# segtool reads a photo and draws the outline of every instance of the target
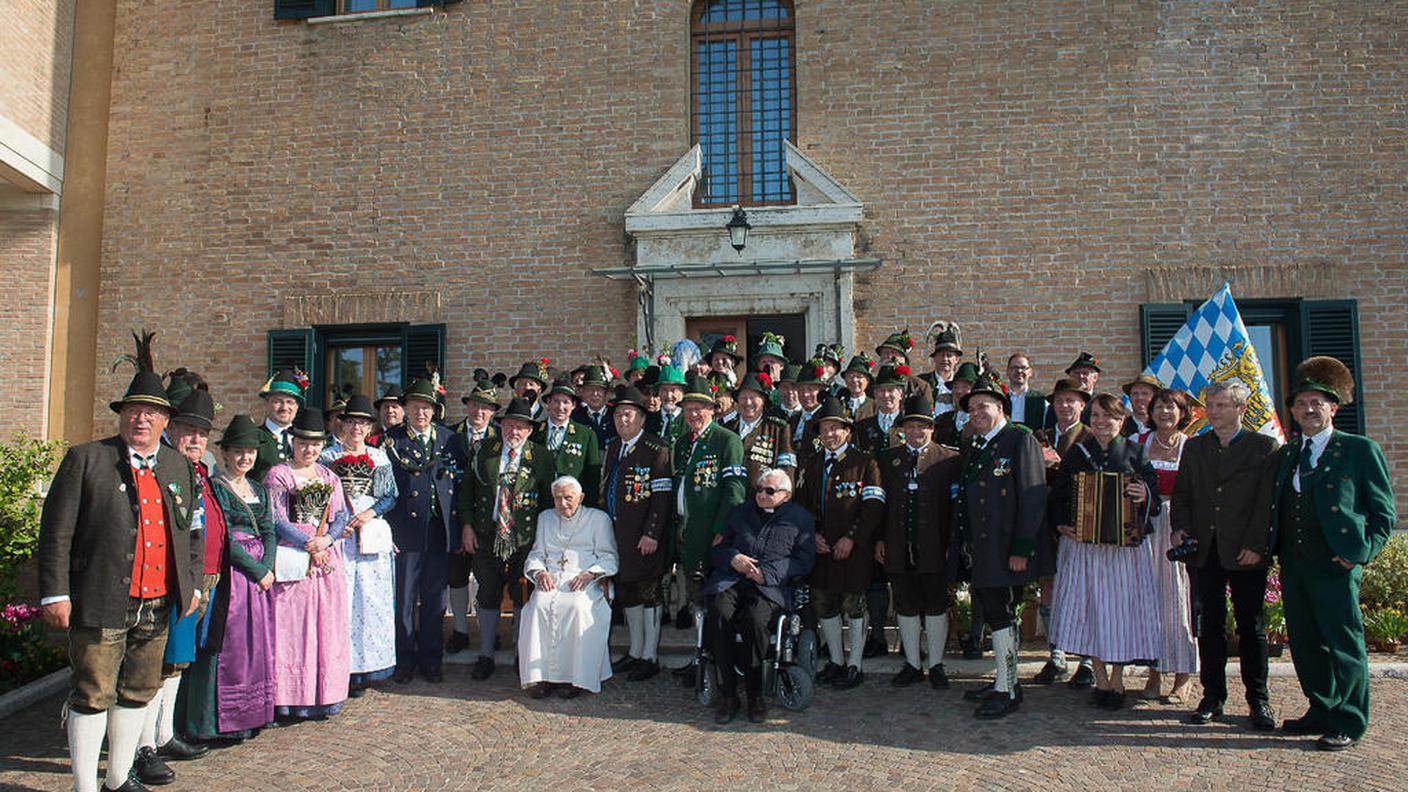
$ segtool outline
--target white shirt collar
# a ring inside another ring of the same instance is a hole
[[[1310,445],[1313,452],[1317,452],[1323,449],[1328,442],[1334,430],[1333,423],[1316,434],[1305,439]]]
[[[289,427],[281,427],[270,419],[266,418],[264,425],[276,438],[282,438]]]
[[[847,442],[834,451],[827,451],[823,450],[826,455],[834,457],[838,459],[848,450],[849,442]]]
[[[1006,418],[1000,418],[999,420],[989,432],[984,435],[984,445],[991,443],[993,439],[1007,424]]]
[[[160,449],[159,447],[146,456],[142,454],[130,446],[126,446],[130,466],[134,468],[148,467],[154,469]]]

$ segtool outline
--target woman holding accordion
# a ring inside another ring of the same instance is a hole
[[[1090,400],[1089,436],[1065,451],[1049,496],[1049,518],[1060,534],[1052,619],[1052,642],[1062,651],[1094,658],[1096,682],[1092,703],[1110,710],[1125,706],[1123,667],[1131,663],[1150,663],[1158,659],[1162,643],[1152,561],[1147,549],[1141,546],[1159,509],[1157,475],[1150,464],[1144,447],[1119,435],[1128,411],[1119,398],[1104,392]]]

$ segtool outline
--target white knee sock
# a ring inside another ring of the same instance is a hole
[[[922,669],[920,654],[920,617],[912,616],[896,615],[897,622],[901,643],[901,647],[907,663],[914,668]]]
[[[867,617],[863,615],[858,618],[851,618],[848,626],[850,642],[848,649],[848,665],[860,669],[862,664],[864,645],[867,633]]]
[[[1008,693],[1015,697],[1016,665],[1016,629],[1013,625],[1002,629],[996,629],[992,631],[993,648],[996,664],[995,690]]]
[[[139,747],[150,747],[155,748],[158,744],[158,723],[161,715],[162,703],[165,693],[165,688],[163,684],[146,706],[141,735],[139,742]]]
[[[629,643],[628,656],[632,658],[641,658],[643,650],[645,625],[644,620],[645,607],[641,606],[631,606],[623,609],[629,635]]]
[[[454,624],[454,631],[458,633],[467,634],[469,629],[468,618],[470,595],[469,586],[463,587],[453,587],[448,589],[448,597]]]
[[[126,783],[135,758],[146,712],[146,707],[132,708],[114,705],[107,712],[108,765],[105,786],[109,789],[116,789]]]
[[[827,645],[830,662],[838,666],[842,665],[844,661],[842,633],[842,623],[840,615],[833,617],[819,620],[819,627]]]
[[[638,657],[645,660],[653,661],[657,660],[661,628],[661,606],[643,607],[642,612],[643,628],[641,653]]]
[[[97,792],[98,786],[97,776],[99,759],[107,726],[107,714],[103,712],[95,713],[80,713],[72,711],[65,705],[66,726],[75,792]]]
[[[161,697],[162,704],[157,725],[156,741],[156,748],[165,745],[175,736],[174,729],[174,722],[176,710],[176,702],[182,675],[179,673],[174,676],[164,680]]]
[[[943,664],[944,653],[948,638],[949,624],[948,613],[937,615],[926,615],[923,620],[926,633],[928,656],[927,662],[930,667]]]

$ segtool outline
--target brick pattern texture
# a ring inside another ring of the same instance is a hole
[[[1390,431],[1408,421],[1405,207],[1405,3],[993,3],[811,0],[797,3],[798,144],[867,206],[858,254],[884,259],[884,268],[856,280],[857,336],[869,347],[893,329],[950,317],[963,325],[967,342],[999,358],[1019,346],[1031,352],[1045,388],[1080,348],[1097,353],[1113,380],[1131,376],[1139,366],[1138,305],[1149,300],[1148,269],[1229,267],[1257,273],[1233,284],[1239,297],[1284,297],[1303,266],[1330,267],[1334,277],[1313,296],[1359,298],[1367,424],[1398,470],[1408,471],[1408,442]],[[474,0],[428,15],[322,25],[273,21],[267,3],[213,4],[196,10],[120,1],[110,138],[99,361],[121,351],[128,328],[145,324],[161,332],[159,363],[201,368],[229,409],[255,410],[267,330],[281,325],[285,295],[436,289],[448,330],[448,383],[462,387],[476,364],[505,371],[529,356],[606,353],[621,361],[634,333],[635,293],[588,270],[631,263],[634,252],[622,229],[624,209],[690,146],[688,6],[683,0],[545,3]],[[100,414],[123,377],[103,374],[94,407]],[[1204,298],[1217,284],[1189,275],[1186,298]],[[1408,473],[1398,484],[1408,508]]]
[[[5,343],[0,344],[0,370],[6,386],[0,389],[0,440],[7,441],[16,431],[36,436],[45,419],[46,357],[50,316],[50,278],[54,239],[54,212],[46,211],[0,211],[0,302],[0,328],[4,328]]]
[[[72,58],[72,36],[75,0],[5,0],[0,30],[0,100],[0,114],[51,149],[63,153],[70,68]]]

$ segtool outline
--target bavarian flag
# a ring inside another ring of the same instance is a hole
[[[1286,439],[1275,410],[1270,391],[1248,332],[1230,292],[1230,283],[1225,283],[1219,291],[1194,311],[1187,321],[1143,372],[1153,376],[1170,388],[1184,391],[1200,399],[1203,388],[1210,383],[1240,379],[1252,393],[1242,425],[1246,429],[1271,436],[1282,442]],[[1204,426],[1190,426],[1189,431],[1200,431],[1206,426],[1200,413],[1198,423]]]

